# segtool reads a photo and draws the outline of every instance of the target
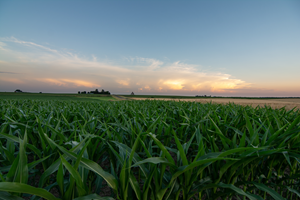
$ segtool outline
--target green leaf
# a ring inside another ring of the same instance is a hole
[[[1,140],[0,142],[0,150],[4,152],[0,153],[4,155],[3,156],[5,155],[7,159],[9,162],[9,163],[13,163],[15,160],[15,156],[13,154],[15,153],[13,152],[8,151],[4,146],[2,146]]]
[[[165,158],[161,157],[150,157],[152,158],[148,158],[136,163],[130,167],[135,167],[146,163],[159,164],[168,164],[166,165],[170,166],[174,168],[177,168],[177,166],[170,162]]]
[[[268,140],[265,145],[267,145],[267,146],[271,144],[285,129],[288,125],[287,123],[286,125],[282,127],[282,128],[278,130],[273,134],[272,135],[269,139],[268,137]]]
[[[148,193],[149,189],[151,186],[152,176],[153,178],[154,172],[157,170],[157,166],[154,166],[148,177],[147,177],[143,186],[143,200],[147,200],[149,196]]]
[[[61,160],[63,164],[75,180],[77,187],[77,191],[80,197],[81,196],[82,196],[86,194],[86,191],[84,189],[84,185],[78,172],[78,171],[73,168],[72,165],[69,164],[63,157],[64,156],[60,156]]]
[[[180,156],[182,160],[183,165],[187,165],[189,164],[185,153],[183,148],[174,130],[172,128],[172,133],[174,136],[176,144],[180,154]]]
[[[47,127],[53,132],[59,135],[59,136],[65,143],[67,141],[67,137],[64,136],[63,133],[62,133],[59,131],[55,129],[49,125],[45,124],[42,124]]]
[[[19,143],[19,138],[15,136],[11,135],[1,132],[0,134],[0,138],[4,138],[10,140],[10,141]]]
[[[17,196],[11,194],[7,192],[1,191],[0,192],[0,200],[24,200],[24,199]]]
[[[159,147],[165,154],[169,162],[173,163],[174,165],[175,163],[175,162],[170,154],[162,143],[158,140],[154,134],[150,133],[148,134]]]
[[[136,179],[131,170],[129,177],[129,181],[131,185],[131,186],[135,193],[138,200],[141,200],[142,196],[141,191],[139,187],[139,183]]]
[[[239,147],[240,146],[241,147],[245,147],[246,143],[246,137],[248,139],[245,132],[244,132],[240,141]]]
[[[18,173],[18,172],[19,156],[19,154],[16,159],[14,161],[10,169],[9,170],[9,171],[6,176],[6,181],[10,181],[9,182],[13,181],[16,177]]]
[[[121,171],[119,177],[121,189],[122,193],[120,194],[122,195],[121,198],[125,200],[127,200],[128,190],[127,191],[128,187],[128,170],[127,166],[128,162],[128,158],[127,160],[126,158],[121,169]]]
[[[234,153],[238,153],[248,150],[252,151],[256,151],[266,148],[266,147],[255,148],[251,147],[240,147],[242,148],[237,148],[229,150],[226,151],[221,153],[218,157],[224,157],[228,155],[230,155]]]
[[[130,148],[124,144],[114,141],[112,142],[114,143],[119,147],[120,151],[122,151],[126,154],[128,155],[131,154],[131,148]],[[142,160],[139,155],[135,152],[132,160],[135,164],[136,163],[142,161]],[[108,144],[109,146],[112,151],[117,158],[118,159],[119,159],[122,164],[125,161],[123,160],[122,160],[118,153],[113,149],[109,143]],[[147,177],[148,173],[148,171],[146,167],[142,165],[139,165],[140,168],[145,176]]]
[[[291,131],[300,121],[300,114],[292,123],[291,125],[290,123],[290,125],[286,131],[287,132]]]
[[[44,189],[38,188],[33,187],[26,184],[20,183],[2,182],[0,182],[0,191],[4,191],[18,193],[23,193],[35,195],[46,199],[47,200],[60,200],[56,198],[52,195],[52,194]]]
[[[24,140],[22,142],[20,138],[20,140],[19,157],[19,174],[18,172],[19,178],[19,182],[27,184],[28,178],[28,170],[27,157],[26,153],[27,135],[27,131],[25,130]]]
[[[136,139],[131,151],[128,162],[128,168],[132,167],[131,166],[134,155],[135,152],[138,146],[140,135],[141,134],[139,134]]]
[[[289,155],[287,151],[286,151],[284,152],[283,153],[283,154],[287,161],[290,167],[293,168],[291,164]]]
[[[28,170],[30,170],[40,163],[46,160],[54,154],[52,154],[43,158],[32,162],[28,164]]]
[[[221,167],[219,174],[219,179],[216,181],[215,182],[216,185],[219,181],[220,182],[221,179],[224,173],[227,172],[228,168],[229,168],[237,162],[239,161],[230,161],[228,162],[224,165]]]
[[[254,185],[259,189],[268,193],[276,200],[285,200],[285,198],[284,198],[275,191],[272,189],[261,183],[259,183],[253,182]]]
[[[100,165],[93,161],[83,158],[81,158],[80,165],[94,172],[104,178],[108,185],[116,191],[117,191],[118,187],[118,183],[114,176],[108,173],[102,169]],[[57,147],[65,154],[71,158],[71,159],[75,160],[77,159],[77,155],[67,150],[63,147],[57,144],[53,141],[45,134],[45,136],[48,141],[48,142]]]
[[[139,186],[139,184],[136,179],[133,175],[132,172],[130,172],[129,181],[131,185],[133,190],[134,190],[137,197],[137,199],[141,199],[141,192]],[[111,150],[116,157],[119,162],[123,165],[124,165],[124,159],[116,152],[112,146],[108,143],[108,145]],[[134,151],[134,155],[132,159],[136,161],[137,160],[141,160],[135,152]],[[123,145],[127,147],[125,152],[127,156],[129,152],[131,155],[131,150],[125,145]],[[124,149],[120,146],[119,145],[120,150],[122,150]],[[147,178],[147,174],[145,171],[145,175]],[[115,142],[115,143],[120,145],[120,143]],[[141,167],[142,171],[144,168],[145,167]],[[132,165],[131,167],[133,167]]]
[[[219,128],[210,116],[208,114],[208,117],[211,121],[216,130],[217,135],[219,136],[221,140],[223,145],[225,148],[225,149],[229,149],[228,143],[229,145],[231,142],[231,140],[225,137],[221,130]]]
[[[153,127],[157,125],[162,115],[162,114],[158,117],[157,118],[149,127],[148,127],[146,132],[149,133],[147,132],[151,132],[150,131]]]
[[[289,191],[295,193],[299,198],[300,196],[300,192],[287,186],[286,187]]]
[[[61,196],[64,196],[64,181],[63,166],[61,161],[61,165],[60,163],[56,178],[57,182],[58,185],[60,190]]]
[[[207,163],[214,162],[218,160],[236,160],[238,159],[224,158],[210,158],[212,159],[207,159],[203,160],[195,161],[194,162],[187,166],[183,166],[178,168],[174,174],[173,173],[172,178],[170,182],[170,183],[183,173],[194,168]]]
[[[246,127],[249,132],[250,136],[250,138],[254,135],[254,131],[248,116],[246,112],[244,112],[244,114],[246,121]]]
[[[59,166],[61,162],[60,158],[58,158],[51,166],[47,168],[40,178],[39,185],[39,186],[41,189],[46,181],[46,178],[58,170]],[[85,143],[85,142],[85,141],[87,138],[82,141],[75,147],[70,150],[70,152],[77,153],[82,147]],[[67,155],[63,155],[63,157],[67,160],[72,159]]]
[[[234,191],[240,195],[246,196],[251,200],[256,200],[258,199],[254,197],[250,194],[245,193],[242,189],[238,188],[231,184],[225,184],[221,182],[217,185],[223,188],[228,188]]]
[[[72,200],[115,200],[114,198],[108,197],[102,197],[96,194],[90,194],[90,195],[79,197]]]

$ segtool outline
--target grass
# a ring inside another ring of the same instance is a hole
[[[16,100],[21,99],[40,100],[55,100],[74,101],[95,101],[100,100],[104,101],[115,100],[114,98],[109,95],[89,94],[62,94],[56,93],[58,94],[52,93],[14,93],[4,92],[0,92],[0,99],[7,99]]]
[[[165,98],[180,99],[193,99],[197,97],[193,96],[173,96],[169,95],[171,96],[165,95],[119,95],[122,96],[129,98]]]
[[[166,99],[204,99],[208,98],[213,99],[269,99],[282,99],[280,98],[286,99],[282,97],[227,97],[215,96],[217,97],[211,96],[205,96],[207,97],[201,96],[197,96],[199,97],[193,96],[188,96],[164,95],[119,95],[129,98],[152,98],[161,99],[159,98]],[[293,98],[299,99],[300,97],[290,97]]]
[[[108,97],[77,97],[79,98],[92,99],[104,101],[115,101],[116,99],[110,96],[106,96]]]
[[[281,109],[273,109],[269,107],[254,107],[231,104],[224,105],[208,103],[204,104],[189,102],[161,101],[104,101],[36,100],[23,98],[18,100],[0,99],[0,196],[9,199],[20,199],[25,198],[35,200],[42,198],[51,200],[94,199],[144,200],[235,199],[300,199],[300,111]]]

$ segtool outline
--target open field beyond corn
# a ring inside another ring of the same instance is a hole
[[[223,104],[233,103],[245,106],[249,105],[255,107],[259,106],[263,107],[265,105],[269,106],[273,108],[279,108],[286,107],[286,109],[292,109],[295,107],[300,110],[300,98],[296,98],[270,99],[257,99],[227,98],[203,98],[199,99],[195,98],[181,98],[183,99],[177,98],[178,99],[170,98],[149,98],[148,99],[153,100],[157,100],[178,101],[182,101],[193,102],[206,103],[210,102],[214,103]],[[144,100],[148,98],[131,98],[129,99],[140,100]]]
[[[24,199],[75,200],[98,199],[142,200],[234,199],[274,199],[278,200],[289,199],[300,199],[300,173],[299,169],[300,159],[300,112],[289,108],[273,109],[268,106],[259,107],[243,106],[236,104],[199,103],[184,101],[120,101],[42,100],[0,99],[0,199],[20,200]]]

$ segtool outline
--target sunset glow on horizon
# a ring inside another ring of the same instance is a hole
[[[33,1],[13,3],[0,1],[0,92],[13,92],[16,88],[27,92],[64,93],[77,93],[77,91],[107,90],[114,94],[138,94],[183,95],[242,96],[277,96],[300,96],[300,3],[296,1],[266,1],[262,2],[244,1],[214,1],[162,2],[152,1],[144,2],[130,1],[126,3],[122,2],[97,1],[77,2],[69,1],[63,2],[57,7],[58,2],[48,1]],[[56,8],[56,16],[51,15],[44,7]],[[82,15],[77,16],[77,10],[82,10]]]

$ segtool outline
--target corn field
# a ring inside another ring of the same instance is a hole
[[[151,101],[89,102],[20,100],[0,100],[0,199],[13,200],[27,199],[72,200],[102,199],[107,200],[117,199],[122,200],[146,200],[233,199],[259,199],[300,199],[300,114],[298,110],[274,109],[267,107],[245,107],[235,104],[221,105],[209,103],[204,104],[189,102]]]

